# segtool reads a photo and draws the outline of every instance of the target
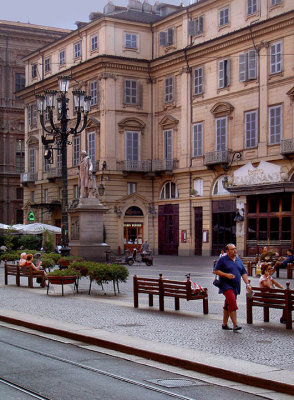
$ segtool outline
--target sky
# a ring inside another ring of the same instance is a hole
[[[49,0],[45,1],[29,0],[9,0],[2,3],[1,7],[0,18],[1,20],[16,21],[41,25],[70,29],[76,29],[75,21],[89,22],[89,13],[97,11],[102,12],[108,0],[86,0],[82,1],[74,0]],[[111,0],[115,5],[126,6],[129,0]],[[182,0],[162,0],[162,2],[179,5]],[[150,4],[154,4],[155,0],[149,0]],[[184,5],[188,4],[187,0],[183,0]]]

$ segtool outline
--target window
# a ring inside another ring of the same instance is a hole
[[[282,3],[282,0],[271,0],[271,6],[275,6]]]
[[[81,57],[81,42],[78,42],[74,44],[74,57],[77,58]]]
[[[230,59],[227,59],[219,61],[219,88],[224,88],[229,86],[230,84]]]
[[[202,123],[198,123],[193,126],[193,157],[202,156],[202,152],[203,152],[202,148],[203,138],[203,125]]]
[[[75,136],[77,137],[73,137],[73,166],[77,166],[79,164],[80,160],[80,136]]]
[[[174,28],[170,28],[165,31],[159,32],[159,45],[162,46],[169,46],[174,44]]]
[[[239,81],[242,82],[257,78],[257,55],[255,50],[250,50],[249,52],[243,53],[239,55]]]
[[[45,189],[44,192],[44,203],[48,203],[48,189]]]
[[[198,179],[194,179],[193,184],[193,192],[194,196],[203,196],[203,180],[199,178]]]
[[[51,72],[50,71],[51,68],[50,63],[50,58],[46,58],[44,62],[45,73]]]
[[[137,183],[135,182],[128,182],[127,185],[127,194],[129,195],[133,193],[137,192]]]
[[[125,134],[125,144],[126,160],[129,161],[138,161],[139,159],[139,134],[138,132],[126,131]]]
[[[91,36],[91,51],[94,51],[98,49],[98,35],[93,35],[95,36]]]
[[[50,164],[48,159],[45,159],[44,157],[44,172],[48,172],[49,170],[49,164]]]
[[[282,71],[282,43],[280,42],[276,43],[275,43],[270,46],[270,73],[273,74],[278,73]]]
[[[194,20],[189,21],[188,24],[188,35],[191,36],[197,36],[203,34],[203,23],[204,19],[203,16],[200,16]]]
[[[222,151],[226,150],[227,146],[227,117],[216,118],[216,151]]]
[[[98,100],[97,92],[98,94],[97,88],[98,86],[97,81],[94,81],[90,82],[90,90],[91,102],[91,106],[96,105],[97,105],[97,98]]]
[[[257,112],[256,110],[254,111],[246,112],[245,115],[245,147],[248,148],[256,147],[257,145]]]
[[[213,188],[212,194],[215,195],[223,195],[227,194],[228,196],[229,192],[224,188],[223,184],[224,176],[220,176],[215,183],[214,187]]]
[[[125,104],[137,104],[137,81],[133,80],[125,80],[124,85],[125,83],[124,94],[124,100]]]
[[[37,110],[36,105],[29,105],[27,109],[28,111],[28,121],[29,127],[33,127],[37,126]]]
[[[79,194],[78,185],[74,185],[73,188],[73,193],[74,199],[78,199],[79,198]]]
[[[275,107],[270,107],[269,112],[269,143],[272,144],[279,144],[281,139],[282,125],[282,107],[280,106],[273,106]]]
[[[174,83],[173,85],[174,80],[173,77],[169,77],[165,79],[165,103],[172,102],[173,100],[173,89]]]
[[[227,7],[219,11],[219,26],[223,26],[228,24],[229,22],[229,8]]]
[[[62,168],[62,158],[61,149],[59,146],[57,149],[57,167],[60,172]]]
[[[194,95],[198,95],[203,93],[203,67],[199,67],[194,70]]]
[[[173,158],[173,132],[170,128],[170,130],[165,130],[164,133],[164,159],[167,160],[172,160]]]
[[[126,33],[125,34],[125,48],[137,49],[137,36],[136,34]]]
[[[169,181],[163,186],[162,191],[161,189],[160,199],[174,199],[179,197],[177,188],[175,184],[175,183]]]
[[[19,200],[23,200],[23,188],[16,188],[16,199]]]
[[[93,164],[94,165],[96,161],[96,132],[94,131],[88,133],[88,154]]]
[[[37,76],[37,64],[33,64],[31,67],[31,73],[32,79],[36,78]]]
[[[65,65],[65,50],[63,50],[59,52],[59,62],[60,66]]]
[[[26,171],[25,170],[24,165],[25,159],[24,140],[17,140],[16,143],[16,172],[19,173]]]
[[[16,209],[16,224],[22,224],[23,222],[23,210],[19,209]]]
[[[31,202],[34,203],[35,199],[35,193],[33,190],[31,193]]]
[[[29,151],[29,173],[30,173],[34,174],[35,170],[35,152],[34,148],[30,148]]]
[[[247,0],[247,14],[248,16],[251,15],[255,14],[257,11],[257,4],[258,6],[257,1],[259,0]]]
[[[25,75],[21,73],[15,73],[15,90],[16,92],[24,88],[25,86]]]

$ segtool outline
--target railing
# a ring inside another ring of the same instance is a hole
[[[152,171],[154,172],[167,171],[171,171],[177,168],[178,162],[178,160],[177,159],[174,159],[170,160],[152,160]]]
[[[62,169],[59,167],[55,167],[57,168],[50,168],[47,172],[47,179],[49,179],[60,178],[62,175]]]
[[[287,139],[281,140],[281,154],[293,154],[294,152],[294,138],[290,139]]]
[[[150,160],[136,161],[126,160],[122,160],[124,161],[120,161],[116,164],[118,165],[118,170],[130,172],[150,172],[151,168],[151,165]]]
[[[229,156],[231,152],[230,150],[223,150],[221,151],[207,152],[205,155],[204,164],[207,165],[224,164],[228,164],[229,162]]]
[[[37,179],[37,173],[34,173],[28,172],[26,173],[21,173],[20,176],[20,182],[22,183],[35,182]]]

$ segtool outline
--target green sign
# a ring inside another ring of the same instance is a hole
[[[28,220],[31,221],[35,221],[35,217],[33,212],[31,212],[33,211],[29,212],[28,216]]]

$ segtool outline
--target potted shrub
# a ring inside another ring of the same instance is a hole
[[[54,285],[62,285],[62,297],[64,294],[63,285],[68,284],[74,284],[74,288],[76,289],[78,294],[78,280],[80,277],[80,272],[76,270],[71,268],[67,268],[62,270],[58,269],[48,273],[47,276],[48,283],[47,288],[47,293],[48,295],[49,287],[50,283]]]
[[[83,259],[82,257],[68,256],[67,257],[63,257],[59,258],[58,263],[60,269],[66,268],[70,266],[70,264],[74,262],[75,261],[82,261]]]

